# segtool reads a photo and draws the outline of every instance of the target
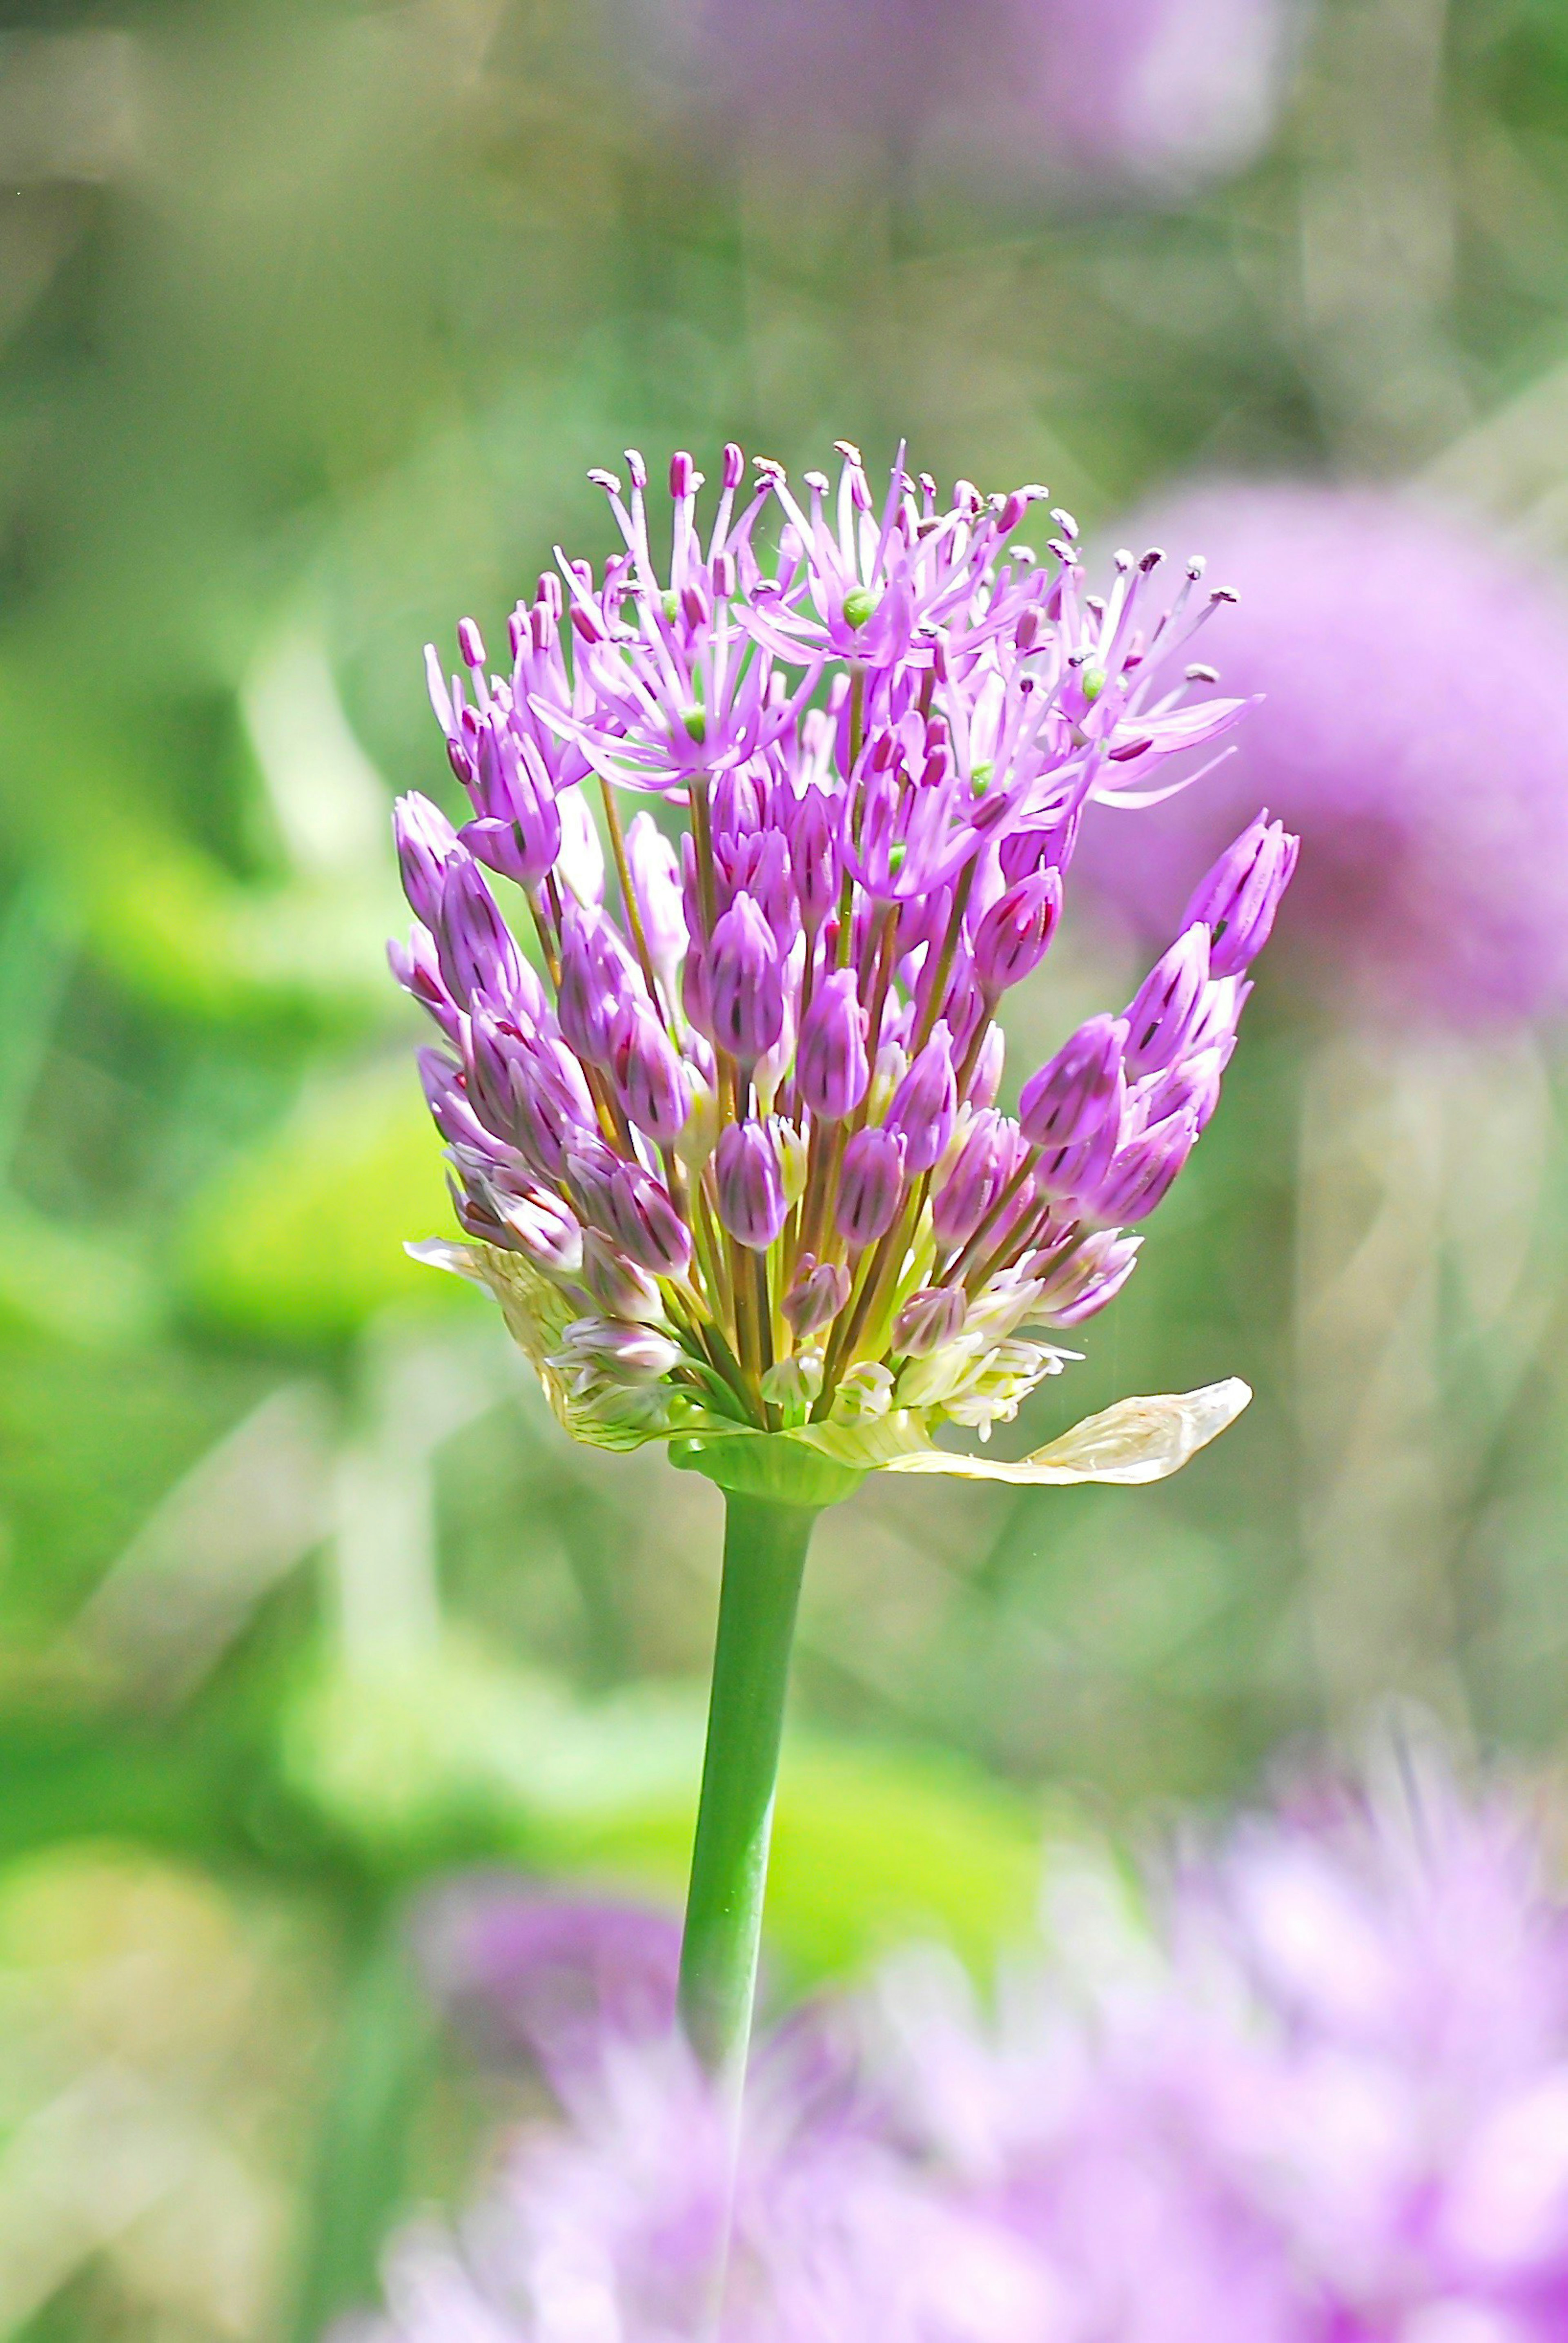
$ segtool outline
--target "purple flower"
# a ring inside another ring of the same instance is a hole
[[[443,1038],[426,1081],[469,1248],[433,1256],[490,1286],[568,1430],[615,1445],[723,1424],[858,1423],[890,1405],[897,1359],[916,1363],[898,1396],[920,1436],[949,1415],[984,1433],[1065,1355],[1009,1328],[986,1348],[977,1332],[1009,1318],[1019,1262],[1152,1210],[1213,1110],[1247,982],[1294,857],[1279,824],[1254,826],[1201,886],[1185,934],[1153,970],[1124,1021],[1093,1020],[1025,1088],[1019,1123],[991,1111],[1004,1068],[999,1000],[1048,957],[1079,832],[1160,795],[1166,764],[1230,730],[1244,704],[1207,691],[1185,646],[1223,603],[1189,562],[1164,593],[1161,555],[1117,555],[1108,593],[1091,593],[1070,514],[1050,510],[1044,559],[1014,549],[1013,532],[1047,496],[1037,484],[988,498],[960,480],[947,503],[899,461],[875,493],[858,450],[842,442],[838,483],[809,472],[797,493],[780,467],[724,449],[713,503],[699,525],[700,473],[684,453],[671,461],[668,562],[656,558],[645,464],[628,452],[624,478],[598,474],[622,547],[598,571],[563,554],[508,621],[508,664],[495,673],[476,624],[458,626],[459,674],[427,659],[430,697],[473,819],[459,831],[426,799],[401,800],[398,856],[418,924],[391,965]],[[926,1321],[895,1331],[903,1300],[921,1291],[931,1326],[970,1329],[918,1353]],[[669,837],[646,808],[623,823],[625,792],[657,793]],[[1120,1279],[1107,1274],[1060,1303],[1108,1299]],[[584,782],[603,800],[604,842]]]
[[[1553,580],[1504,551],[1482,528],[1382,492],[1282,485],[1198,489],[1159,520],[1181,542],[1200,532],[1216,573],[1241,594],[1214,652],[1228,689],[1261,697],[1223,767],[1139,820],[1087,826],[1081,853],[1092,880],[1159,936],[1181,911],[1175,861],[1211,857],[1262,801],[1303,838],[1302,870],[1281,920],[1280,943],[1312,963],[1311,997],[1330,985],[1463,1025],[1562,1012],[1568,1004],[1568,803],[1560,744],[1568,723],[1568,609]]]
[[[857,1253],[887,1233],[897,1217],[902,1195],[905,1169],[905,1144],[897,1133],[876,1126],[855,1132],[845,1149],[835,1204],[836,1225],[849,1251]]]
[[[957,1089],[950,1034],[945,1022],[940,1021],[895,1091],[886,1116],[886,1130],[903,1140],[907,1172],[929,1172],[943,1155],[952,1132],[957,1106]]]
[[[916,165],[983,185],[1028,180],[1111,185],[1162,200],[1245,166],[1267,142],[1294,62],[1299,9],[1287,0],[1060,0],[1035,8],[1023,0],[799,0],[784,13],[759,0],[704,0],[678,69],[682,82],[697,81],[730,135],[765,143],[782,171],[800,171],[826,143],[891,139]]]
[[[830,1324],[849,1300],[852,1282],[843,1265],[818,1261],[809,1253],[801,1258],[792,1282],[780,1305],[783,1314],[799,1339],[804,1339]]]
[[[784,998],[780,957],[774,932],[755,899],[739,892],[715,926],[707,951],[709,1037],[749,1071],[774,1045],[784,1028]]]
[[[1420,2343],[1426,2337],[1558,2343],[1568,2320],[1568,1911],[1546,1883],[1555,1867],[1524,1807],[1496,1792],[1468,1799],[1429,1750],[1382,1753],[1361,1785],[1306,1776],[1282,1805],[1151,1868],[1146,1896],[1131,1896],[1122,1863],[1083,1841],[1053,1848],[1046,1868],[1047,1942],[984,2005],[950,1955],[906,1950],[857,1996],[796,2013],[762,2043],[747,2087],[731,2272],[716,2332],[720,2343]],[[560,2117],[522,2133],[456,2236],[417,2228],[393,2251],[378,2343],[576,2343],[587,2302],[617,2343],[668,2343],[702,2330],[726,2196],[727,2144],[715,2097],[671,2026],[676,1931],[657,1916],[473,1883],[427,1906],[417,1936],[437,1998],[498,2051],[534,2060],[558,2097]]]
[[[920,1358],[926,1356],[955,1340],[961,1332],[966,1312],[965,1298],[960,1288],[920,1288],[902,1305],[894,1322],[893,1345],[903,1355]]]
[[[795,1085],[799,1101],[813,1117],[830,1121],[839,1121],[859,1105],[869,1084],[869,1071],[864,1041],[865,1017],[858,1001],[855,978],[849,970],[833,970],[821,981],[803,1018],[796,1051]]]
[[[720,1135],[714,1160],[717,1208],[721,1223],[740,1245],[759,1252],[766,1251],[781,1232],[787,1211],[780,1164],[773,1135],[766,1126],[750,1122],[728,1126]]]

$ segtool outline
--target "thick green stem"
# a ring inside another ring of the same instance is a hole
[[[816,1509],[727,1491],[723,1573],[705,1757],[681,1956],[679,2006],[690,2040],[709,2069],[738,2089],[749,2045],[785,1700],[801,1577]]]

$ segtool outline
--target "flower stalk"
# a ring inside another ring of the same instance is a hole
[[[678,2003],[689,2038],[708,2068],[737,2093],[743,2075],[752,2016],[782,1725],[799,1591],[817,1508],[730,1492],[727,1496],[723,1571],[705,1755],[681,1954]]]

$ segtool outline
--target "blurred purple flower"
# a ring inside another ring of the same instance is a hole
[[[863,144],[879,136],[942,171],[1013,181],[1083,181],[1165,198],[1245,168],[1268,143],[1299,51],[1303,0],[691,0],[678,12],[678,69],[711,97],[728,124],[800,154],[824,136]]]
[[[904,1956],[859,2002],[801,2012],[762,2049],[749,2085],[735,2250],[720,2332],[727,2343],[1555,2343],[1568,2329],[1568,1916],[1543,1890],[1539,1840],[1505,1800],[1465,1804],[1438,1765],[1408,1757],[1363,1791],[1322,1787],[1177,1864],[1153,1901],[1156,1928],[1131,1920],[1115,1866],[1058,1853],[1050,1873],[1051,1957],[1009,1970],[986,2016],[956,1966],[935,1955]],[[710,2092],[668,2024],[675,1931],[645,1914],[477,1890],[427,1924],[424,1946],[438,1988],[466,2008],[487,1996],[549,2073],[569,2121],[528,2131],[457,2237],[411,2234],[390,2258],[382,2343],[678,2343],[700,2332],[724,2191],[724,2129]]]
[[[1568,1006],[1568,605],[1545,576],[1511,558],[1480,531],[1381,491],[1280,486],[1213,486],[1156,515],[1155,533],[1178,546],[1201,532],[1213,579],[1240,591],[1221,654],[1227,691],[1263,695],[1219,770],[1131,824],[1104,813],[1084,825],[1078,866],[1151,933],[1166,934],[1182,909],[1168,876],[1181,857],[1218,849],[1261,799],[1303,839],[1300,870],[1279,930],[1280,949],[1312,950],[1322,964],[1393,1001],[1462,1024],[1559,1012]]]

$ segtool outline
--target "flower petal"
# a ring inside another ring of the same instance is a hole
[[[1251,1387],[1234,1377],[1184,1393],[1131,1397],[1086,1419],[1030,1456],[1014,1463],[927,1449],[887,1459],[884,1470],[1033,1485],[1063,1485],[1085,1483],[1139,1484],[1168,1478],[1229,1425],[1251,1400]]]

